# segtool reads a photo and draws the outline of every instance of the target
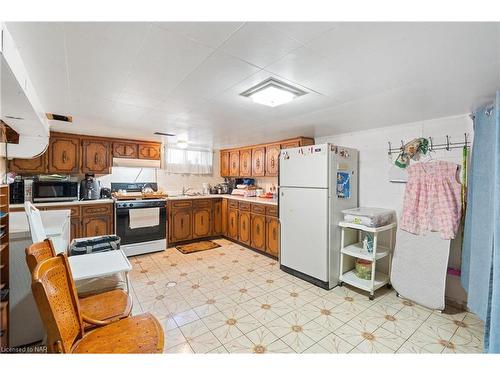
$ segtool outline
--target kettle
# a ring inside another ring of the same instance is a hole
[[[80,186],[80,200],[95,200],[100,199],[100,182],[95,178],[94,174],[87,173],[89,174],[85,174],[85,178],[81,181]]]

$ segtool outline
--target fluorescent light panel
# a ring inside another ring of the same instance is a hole
[[[262,104],[267,106],[274,107],[287,103],[298,97],[306,94],[306,92],[288,84],[271,77],[247,90],[241,93],[240,95],[251,98],[256,103]]]

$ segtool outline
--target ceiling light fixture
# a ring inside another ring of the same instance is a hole
[[[188,146],[188,142],[184,140],[181,140],[177,141],[177,147],[182,149],[186,149]]]
[[[289,102],[300,96],[307,94],[307,92],[271,77],[264,81],[239,94],[242,96],[251,98],[253,102],[272,107],[275,107]]]

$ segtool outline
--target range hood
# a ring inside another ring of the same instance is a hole
[[[161,161],[159,160],[134,159],[122,158],[113,158],[113,166],[116,167],[121,167],[144,168],[154,168],[159,169],[161,166]]]
[[[10,158],[21,158],[30,159],[42,154],[47,148],[49,140],[49,124],[33,86],[14,42],[4,23],[0,23],[1,38],[0,53],[1,74],[0,79],[1,90],[0,99],[0,115],[3,121],[19,134],[19,144],[7,143],[6,148],[2,147],[1,155]]]

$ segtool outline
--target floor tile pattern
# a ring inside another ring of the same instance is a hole
[[[340,287],[327,291],[281,271],[277,261],[224,239],[219,239],[220,248],[185,255],[172,248],[162,252],[130,258],[134,269],[130,274],[134,304],[133,313],[151,312],[160,320],[165,332],[165,353],[379,353],[482,353],[483,323],[471,313],[450,310],[442,313],[430,310],[396,296],[395,292],[387,289],[379,290],[374,301],[369,301],[365,293],[346,287]]]

